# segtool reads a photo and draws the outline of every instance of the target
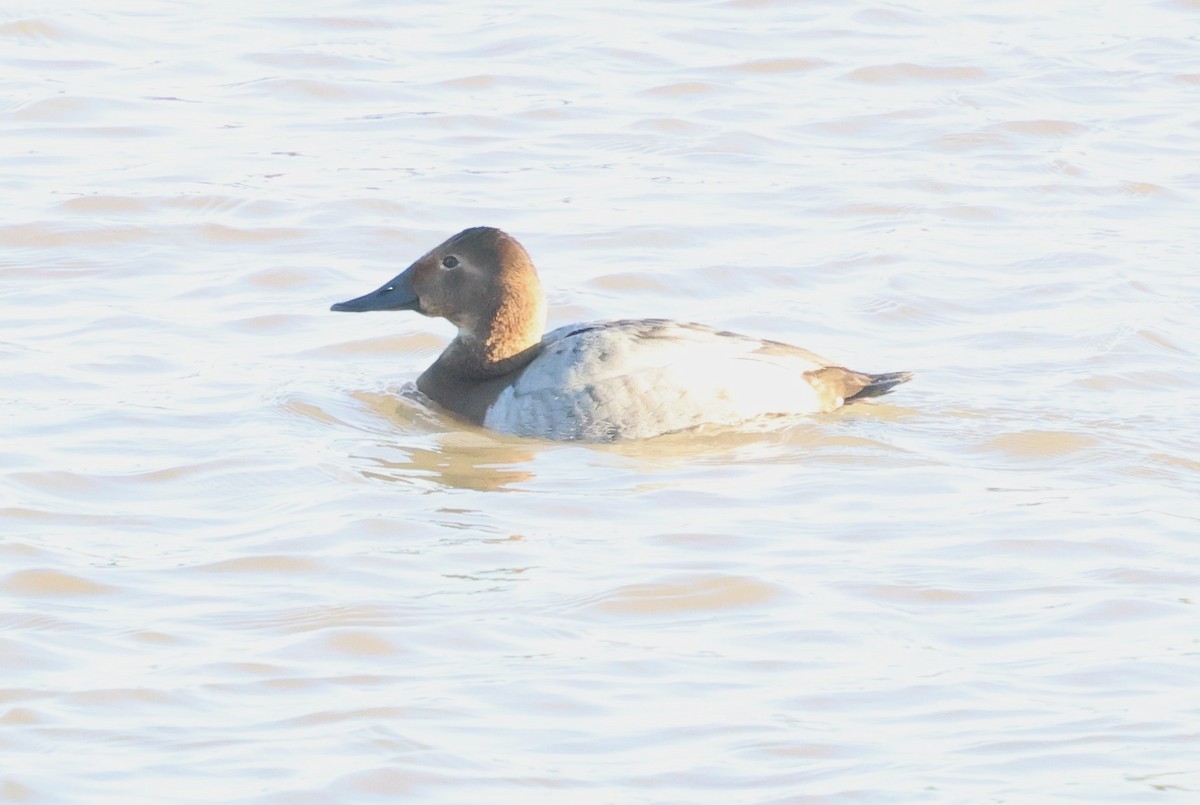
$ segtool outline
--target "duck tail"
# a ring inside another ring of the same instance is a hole
[[[909,381],[913,376],[911,372],[902,371],[877,374],[864,374],[860,375],[866,382],[861,388],[851,395],[845,398],[845,403],[885,395],[898,385]]]

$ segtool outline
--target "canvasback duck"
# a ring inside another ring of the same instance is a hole
[[[607,321],[569,325],[545,334],[545,302],[537,272],[526,250],[513,237],[495,228],[475,226],[449,238],[377,290],[331,307],[332,311],[412,310],[427,316],[446,318],[458,328],[456,337],[417,381],[418,389],[443,408],[471,422],[498,432],[536,438],[601,442],[652,437],[704,425],[734,425],[764,416],[828,412],[850,402],[881,395],[911,378],[908,372],[866,374],[837,366],[804,349],[773,341],[755,339],[701,325],[657,319]]]

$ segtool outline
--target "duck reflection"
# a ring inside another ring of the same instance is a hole
[[[364,477],[410,485],[432,491],[455,489],[478,491],[511,491],[516,484],[533,479],[535,473],[526,468],[533,456],[529,451],[504,445],[492,446],[474,446],[447,444],[434,448],[425,448],[409,445],[379,443],[375,446],[382,452],[391,453],[390,457],[379,455],[356,455],[356,459],[373,465],[360,471]],[[444,439],[448,443],[456,440]]]
[[[497,436],[481,429],[463,428],[462,423],[449,420],[433,408],[413,384],[409,383],[392,394],[360,394],[356,396],[377,414],[388,420],[386,430],[377,431],[380,436],[387,435],[353,457],[367,465],[359,470],[364,477],[409,485],[430,492],[448,489],[480,491],[510,491],[518,484],[533,479],[535,474],[531,466],[541,444]],[[396,440],[392,434],[403,437],[403,441]]]

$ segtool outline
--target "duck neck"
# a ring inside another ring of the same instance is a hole
[[[545,327],[545,306],[538,288],[538,293],[530,298],[510,295],[499,308],[483,318],[483,323],[465,322],[459,324],[459,332],[437,362],[462,380],[482,380],[498,377],[522,368],[535,358]]]

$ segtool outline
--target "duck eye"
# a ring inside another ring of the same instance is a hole
[[[453,269],[459,265],[459,261],[457,257],[452,255],[445,257],[442,261],[442,266],[448,269]]]

